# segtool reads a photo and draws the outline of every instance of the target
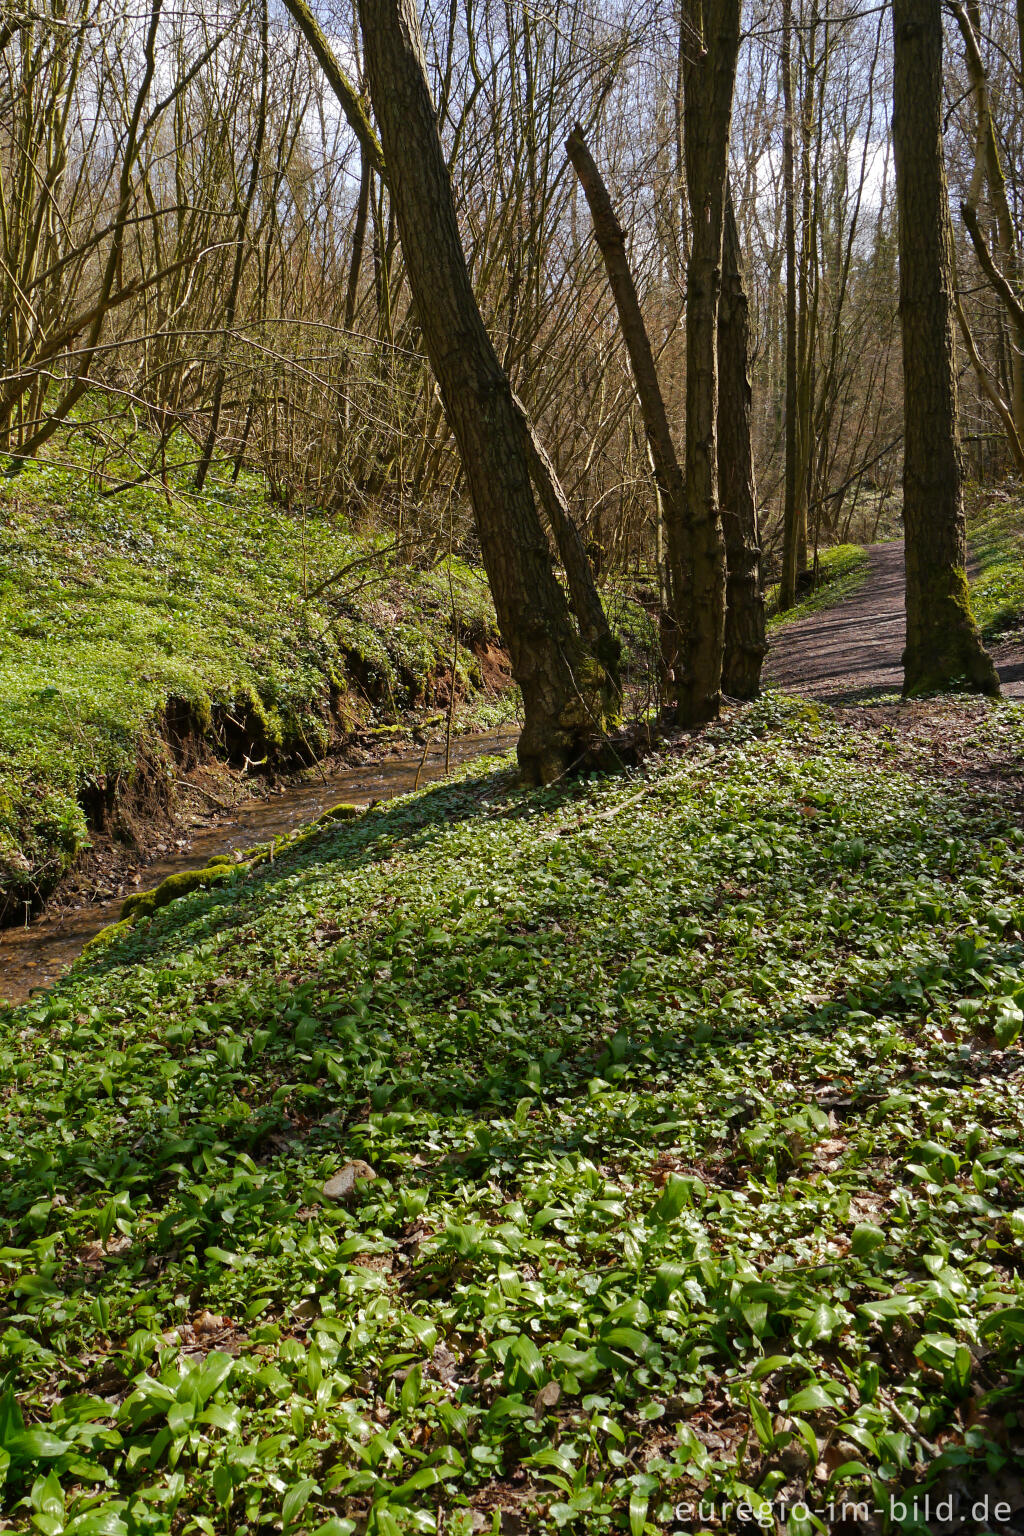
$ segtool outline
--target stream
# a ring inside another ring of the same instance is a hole
[[[215,854],[245,850],[274,837],[295,831],[341,801],[364,805],[410,793],[418,778],[420,786],[445,778],[444,744],[432,745],[425,756],[421,747],[389,760],[353,767],[325,768],[323,777],[307,778],[265,798],[241,802],[219,823],[194,831],[187,848],[146,865],[139,889],[151,889],[172,874],[203,867]],[[15,1004],[27,1000],[31,993],[51,987],[80,955],[86,943],[104,927],[118,920],[124,893],[49,916],[45,913],[25,927],[13,927],[0,932],[0,1003]],[[519,732],[506,729],[458,737],[451,742],[450,766],[462,765],[478,757],[512,750]]]

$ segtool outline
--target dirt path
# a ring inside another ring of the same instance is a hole
[[[838,605],[781,629],[773,643],[766,670],[766,680],[775,687],[817,698],[851,701],[899,691],[902,685],[901,655],[905,637],[904,594],[904,554],[901,542],[868,546],[870,569],[862,589]],[[991,647],[1006,697],[1024,698],[1024,647],[1011,644]]]

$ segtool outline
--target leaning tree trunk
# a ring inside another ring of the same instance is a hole
[[[722,685],[726,695],[747,700],[759,692],[761,668],[767,651],[764,608],[759,569],[760,547],[751,438],[751,388],[748,367],[748,303],[741,274],[740,249],[731,196],[727,191],[723,236],[723,276],[718,318],[719,400],[717,431],[720,503],[727,567],[725,646]]]
[[[675,447],[651,347],[627,255],[623,230],[616,216],[606,186],[586,144],[581,125],[576,125],[566,142],[566,152],[583,189],[592,216],[595,238],[603,259],[630,362],[644,426],[666,535],[671,614],[662,631],[662,658],[668,686],[678,702],[681,679],[679,674],[680,642],[688,617],[690,601],[690,545],[684,476]]]
[[[572,609],[584,640],[605,667],[610,683],[618,693],[621,643],[610,627],[596,585],[585,547],[554,466],[528,414],[517,397],[513,395],[513,403],[520,425],[535,492],[547,517],[564,570]]]
[[[971,615],[966,574],[966,546],[953,333],[954,303],[952,245],[942,146],[942,0],[894,0],[894,106],[893,133],[899,225],[900,289],[905,412],[903,502],[906,560],[907,643],[903,658],[905,696],[957,686],[997,695],[998,679]]]
[[[687,279],[686,339],[687,343],[685,474],[691,554],[690,620],[685,631],[678,705],[681,724],[696,724],[715,717],[720,707],[725,628],[726,582],[725,550],[720,519],[717,446],[718,380],[717,334],[728,148],[739,41],[739,0],[690,0],[691,15],[704,42],[704,54],[688,56],[684,66],[684,113],[686,173],[691,225],[691,248]]]
[[[425,343],[460,454],[474,508],[483,559],[515,677],[523,692],[525,723],[517,752],[526,779],[547,782],[564,772],[602,732],[615,694],[605,669],[574,629],[533,498],[525,439],[509,381],[492,346],[473,293],[457,222],[453,196],[428,84],[414,0],[358,0],[367,70],[407,271]]]

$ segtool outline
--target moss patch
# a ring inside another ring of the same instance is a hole
[[[235,867],[218,863],[197,870],[183,871],[170,876],[151,891],[134,894],[126,899],[121,908],[121,920],[149,916],[157,910],[198,890],[206,889],[229,880]]]
[[[233,763],[312,762],[345,732],[368,727],[396,731],[396,720],[451,688],[452,607],[447,566],[425,571],[395,564],[385,536],[354,527],[346,518],[308,511],[303,522],[271,503],[258,479],[209,480],[203,496],[193,494],[185,471],[171,473],[172,495],[144,486],[104,498],[82,467],[40,462],[0,485],[0,919],[26,899],[39,904],[87,848],[94,830],[117,830],[117,809],[135,794],[169,800],[178,771],[209,751]],[[450,573],[463,646],[496,644],[498,636],[483,573],[455,558]],[[493,724],[514,711],[514,699],[495,700],[467,651],[458,691],[460,725]],[[328,579],[351,562],[359,567],[349,583]]]

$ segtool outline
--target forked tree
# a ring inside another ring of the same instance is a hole
[[[417,12],[412,0],[360,0],[359,10],[370,90],[410,286],[427,352],[460,453],[497,616],[523,696],[525,721],[517,752],[525,779],[544,783],[559,776],[599,740],[616,705],[617,691],[612,674],[575,625],[557,578],[531,486],[531,457],[523,415],[487,332],[474,295],[460,235],[453,194],[427,78]]]
[[[739,0],[691,0],[686,13],[686,54],[683,64],[686,183],[692,231],[687,272],[685,468],[679,461],[621,227],[602,178],[578,125],[565,145],[587,199],[631,363],[667,533],[672,619],[665,659],[678,722],[689,727],[716,717],[720,706],[726,645],[726,553],[719,502],[719,324],[729,135],[739,40]],[[731,466],[730,493],[737,519],[729,528],[735,542],[736,576],[730,594],[748,610],[733,617],[731,676],[737,692],[746,697],[756,694],[764,651],[763,616],[758,578],[749,435],[749,386],[746,379],[746,315],[738,269],[738,253],[734,248],[726,345],[743,348],[741,359],[731,351],[728,378],[736,437],[746,432],[745,461]],[[743,447],[727,437],[730,450]]]
[[[903,655],[905,696],[957,686],[998,695],[998,678],[971,614],[966,573],[966,539],[953,332],[954,308],[952,241],[942,144],[942,0],[894,0],[894,141],[899,231],[900,310],[902,327],[905,424],[903,502],[906,560],[906,647]]]

